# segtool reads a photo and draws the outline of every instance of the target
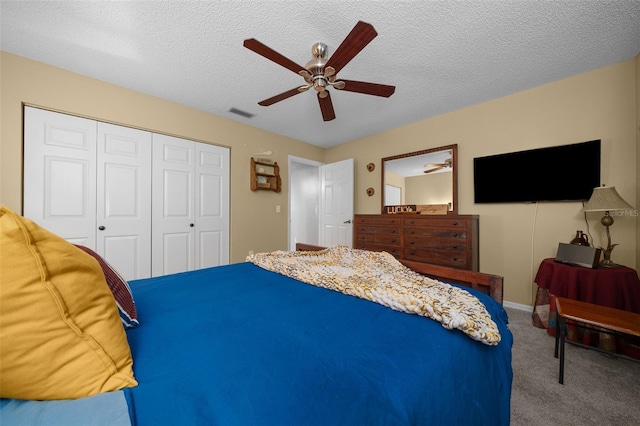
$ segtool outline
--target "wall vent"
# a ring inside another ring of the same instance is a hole
[[[231,107],[229,110],[229,112],[242,116],[246,118],[251,118],[255,116],[256,115],[251,113],[235,108],[236,107]]]

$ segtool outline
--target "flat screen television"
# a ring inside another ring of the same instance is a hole
[[[474,158],[474,191],[475,203],[498,203],[556,201],[580,201],[589,199],[594,188],[600,185],[601,140],[594,140],[586,142]]]

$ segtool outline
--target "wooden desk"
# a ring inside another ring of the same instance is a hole
[[[567,320],[572,320],[582,324],[583,327],[590,328],[596,327],[600,332],[604,331],[613,334],[630,335],[640,337],[640,314],[630,312],[626,311],[560,297],[556,297],[555,300],[559,322],[558,331],[556,334],[554,356],[559,359],[559,383],[563,385],[564,375],[564,360],[565,352],[564,347],[567,334]],[[604,352],[607,352],[591,346],[575,343],[580,346]]]

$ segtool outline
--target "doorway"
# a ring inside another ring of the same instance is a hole
[[[319,245],[319,205],[320,195],[319,170],[323,163],[293,156],[289,156],[288,162],[289,178],[289,198],[288,202],[289,210],[289,251],[295,251],[296,242]]]
[[[354,159],[349,159],[327,164],[291,156],[289,156],[289,250],[295,250],[295,246],[298,242],[328,247],[340,244],[352,247],[354,202],[353,198],[354,174]]]

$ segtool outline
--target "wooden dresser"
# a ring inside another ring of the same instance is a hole
[[[478,250],[478,225],[479,219],[477,215],[426,215],[380,214],[378,215],[355,215],[354,238],[354,248],[376,251],[386,251],[399,259],[416,261],[474,271],[479,271]]]

